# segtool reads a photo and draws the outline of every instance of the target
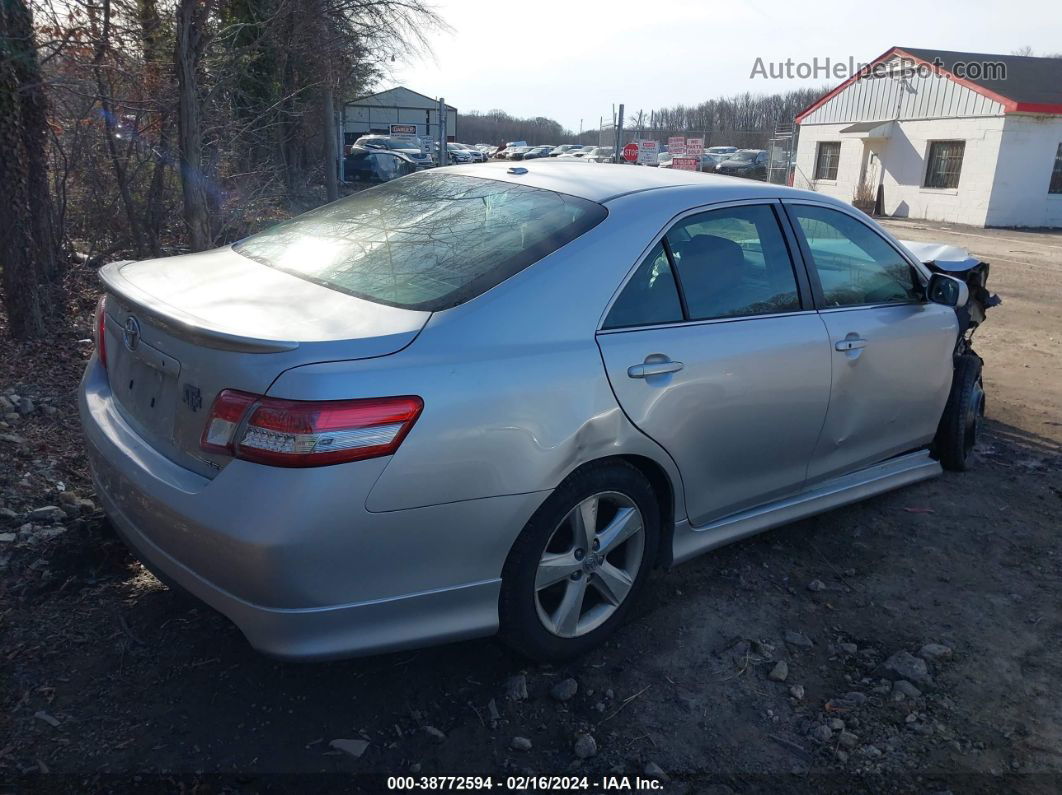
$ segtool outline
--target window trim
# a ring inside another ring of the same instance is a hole
[[[651,240],[638,257],[610,298],[599,318],[595,334],[607,334],[727,322],[737,322],[814,313],[817,309],[812,286],[807,274],[807,268],[799,241],[792,229],[788,215],[780,198],[762,198],[730,200],[689,208],[673,216]],[[671,229],[689,217],[713,211],[739,207],[763,205],[771,208],[790,257],[800,309],[792,312],[746,315],[698,320],[689,318],[684,292],[681,287],[681,278],[676,268],[666,236]],[[683,320],[663,323],[604,328],[604,324],[613,306],[643,263],[658,243],[663,243],[676,284],[683,313]]]
[[[781,201],[782,207],[798,241],[805,269],[810,280],[815,309],[819,312],[847,311],[871,308],[920,305],[929,303],[928,298],[901,302],[879,302],[838,306],[827,305],[819,276],[814,264],[814,259],[801,225],[790,208],[800,205],[811,206],[835,211],[852,219],[878,237],[912,267],[919,278],[923,291],[928,286],[930,273],[924,264],[905,251],[881,232],[868,224],[843,206],[837,206],[831,203],[801,199]]]
[[[920,187],[924,190],[948,192],[958,192],[961,181],[961,175],[965,159],[965,149],[966,139],[944,138],[946,139],[931,139],[926,141],[923,176]],[[959,168],[956,178],[955,187],[928,185],[929,176],[930,178],[933,149],[936,144],[962,144],[962,153],[959,159]]]
[[[819,181],[836,183],[838,179],[840,157],[842,145],[842,141],[818,141],[816,145],[815,162],[814,181]],[[836,146],[836,158],[834,162],[834,174],[832,177],[828,176],[820,176],[819,169],[823,145]]]

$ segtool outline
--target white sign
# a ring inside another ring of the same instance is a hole
[[[683,156],[686,152],[686,139],[682,136],[673,136],[668,138],[668,152],[674,156]]]
[[[428,153],[428,141],[417,136],[417,127],[413,124],[390,124],[390,137],[402,142],[408,149],[418,149],[423,153]]]
[[[699,156],[704,154],[704,143],[703,138],[688,138],[686,141],[686,154],[690,156]]]
[[[643,165],[658,165],[659,142],[654,140],[640,140],[637,142],[638,148],[638,156],[637,163]]]

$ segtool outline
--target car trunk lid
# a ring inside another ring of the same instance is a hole
[[[229,461],[228,457],[200,450],[200,439],[212,401],[221,389],[232,388],[264,395],[279,374],[292,367],[315,362],[371,358],[392,354],[412,343],[431,313],[392,307],[358,298],[266,266],[225,248],[213,251],[140,262],[120,262],[107,265],[100,271],[108,296],[106,311],[108,374],[119,410],[144,440],[172,460],[209,478]]]

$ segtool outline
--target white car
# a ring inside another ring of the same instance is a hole
[[[596,163],[612,163],[614,158],[615,153],[613,147],[595,147],[585,155],[585,159],[589,162]]]

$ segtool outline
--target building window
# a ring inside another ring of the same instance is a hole
[[[1062,194],[1062,143],[1060,143],[1057,149],[1049,187],[1049,193],[1054,194]]]
[[[840,142],[819,142],[817,148],[815,174],[815,180],[836,180],[837,178],[840,149]]]
[[[958,187],[965,144],[965,141],[932,141],[929,146],[928,161],[924,184],[925,188],[946,189],[954,189]]]

